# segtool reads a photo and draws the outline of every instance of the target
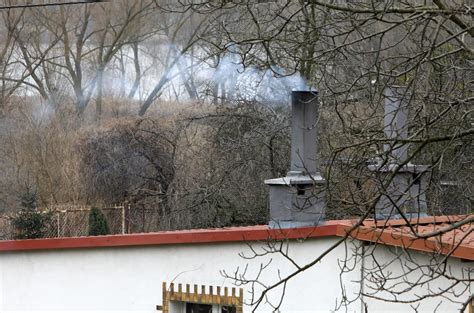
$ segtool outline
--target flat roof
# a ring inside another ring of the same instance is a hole
[[[326,237],[351,237],[362,241],[385,245],[401,247],[407,249],[452,256],[457,258],[474,261],[474,215],[459,215],[455,216],[437,216],[408,220],[392,220],[376,222],[372,220],[366,220],[356,228],[357,220],[343,220],[327,221],[319,226],[287,229],[271,229],[266,225],[209,229],[199,229],[116,235],[85,237],[51,238],[37,239],[0,241],[0,252],[89,248],[147,246],[216,243],[297,239],[301,240]]]

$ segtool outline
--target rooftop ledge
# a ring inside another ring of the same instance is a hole
[[[89,248],[108,247],[140,246],[155,245],[166,245],[233,242],[258,241],[289,239],[300,239],[332,236],[336,236],[340,223],[326,222],[325,224],[315,227],[309,227],[289,229],[271,229],[266,225],[262,225],[239,227],[231,227],[211,229],[200,229],[154,232],[152,233],[141,233],[117,235],[111,235],[84,237],[46,238],[38,239],[16,240],[0,241],[0,251],[48,250],[55,249]]]
[[[411,220],[412,223],[417,224],[416,228],[419,233],[448,229],[443,235],[424,238],[416,238],[404,220],[392,220],[384,222],[367,220],[361,225],[355,229],[356,220],[339,220],[329,221],[317,226],[286,229],[271,229],[266,225],[209,229],[200,229],[131,234],[84,237],[53,238],[0,241],[0,253],[19,251],[102,248],[111,247],[153,246],[166,245],[221,243],[294,239],[301,240],[326,237],[345,237],[351,231],[350,237],[355,238],[361,241],[400,247],[408,249],[453,256],[457,258],[474,261],[474,215],[460,216],[445,216],[427,217]],[[449,229],[451,224],[465,220],[469,222],[453,230]]]

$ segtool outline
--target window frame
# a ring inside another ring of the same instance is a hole
[[[193,292],[191,290],[190,284],[185,284],[185,291],[182,284],[178,284],[178,288],[176,291],[175,288],[174,283],[170,283],[169,288],[167,288],[167,283],[163,282],[162,290],[163,292],[162,304],[161,309],[163,313],[176,313],[174,312],[170,312],[171,306],[177,306],[172,302],[191,303],[208,304],[213,306],[213,311],[217,310],[221,310],[222,306],[232,306],[236,308],[236,313],[243,313],[243,289],[239,288],[237,293],[236,288],[231,288],[231,292],[229,295],[229,287],[223,287],[223,294],[221,294],[221,286],[216,287],[210,286],[201,285],[200,292],[197,284],[194,285]]]

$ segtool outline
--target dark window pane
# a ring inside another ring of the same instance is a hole
[[[230,306],[223,306],[221,312],[222,313],[236,313],[236,307]]]
[[[212,313],[212,305],[205,304],[191,303],[186,303],[186,313]]]

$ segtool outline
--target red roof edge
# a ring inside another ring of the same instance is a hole
[[[367,229],[361,228],[352,232],[351,237],[367,242],[398,247],[409,250],[415,250],[430,253],[434,253],[446,256],[447,255],[465,260],[474,261],[474,245],[467,243],[463,243],[457,244],[452,242],[440,240],[436,238],[431,239],[417,238],[411,235],[405,234],[402,235],[381,229]],[[349,230],[346,226],[347,231]]]
[[[201,229],[133,234],[86,237],[57,238],[21,240],[0,241],[0,252],[89,248],[120,247],[159,245],[201,244],[209,243],[244,242],[293,239],[304,239],[335,236],[344,238],[353,226],[356,220],[339,220],[337,221],[329,221],[315,227],[307,227],[288,229],[271,229],[266,225],[212,229]],[[447,255],[462,259],[474,261],[474,231],[472,237],[457,243],[453,241],[453,237],[430,237],[426,239],[415,237],[412,233],[402,232],[397,228],[407,224],[403,221],[395,221],[380,225],[370,221],[364,221],[363,225],[352,231],[350,237],[363,241],[425,252]],[[441,227],[444,224],[459,220],[467,216],[447,216],[431,218],[418,222],[420,227],[426,223],[433,222]],[[459,229],[460,233],[456,236],[470,235],[474,225],[465,225],[465,230]]]
[[[405,249],[414,250],[455,257],[465,260],[474,261],[474,225],[473,221],[474,215],[459,215],[455,216],[433,216],[409,220],[410,228],[405,220],[394,220],[375,222],[370,220],[364,221],[363,226],[356,229],[351,232],[351,237],[368,242],[399,247]],[[345,225],[343,233],[346,234],[351,231],[351,227]],[[458,222],[460,226],[452,228],[452,225]],[[432,236],[426,236],[431,233],[435,234]]]
[[[415,217],[406,220],[412,225],[424,225],[429,224],[450,223],[454,223],[466,219],[472,215],[451,215],[435,216]],[[385,220],[379,220],[376,222],[372,219],[367,219],[363,221],[363,226],[389,227],[392,226],[400,226],[407,225],[407,221],[403,219]]]
[[[329,223],[320,226],[289,229],[270,229],[265,225],[211,229],[205,229],[174,231],[169,231],[150,233],[99,236],[89,237],[53,238],[39,239],[17,240],[0,241],[0,251],[20,251],[87,248],[112,247],[137,246],[178,244],[220,243],[229,242],[256,241],[276,240],[289,239],[300,239],[336,236],[338,224]]]

